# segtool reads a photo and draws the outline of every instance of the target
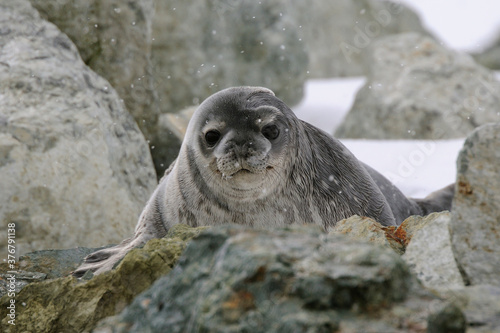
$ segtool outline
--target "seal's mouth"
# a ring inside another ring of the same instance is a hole
[[[256,175],[264,173],[266,171],[272,170],[274,168],[271,166],[267,166],[265,169],[261,170],[251,170],[243,167],[237,170],[230,173],[226,173],[221,171],[222,170],[216,169],[217,173],[221,175],[223,179],[228,180],[226,179],[231,179],[232,177],[242,175],[240,176],[249,175]]]

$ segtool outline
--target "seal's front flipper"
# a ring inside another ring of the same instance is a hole
[[[81,278],[89,271],[93,272],[96,275],[110,270],[118,263],[122,260],[129,251],[146,243],[151,237],[147,237],[139,233],[138,237],[126,239],[119,244],[113,247],[97,251],[87,256],[84,260],[83,264],[79,266],[76,270],[71,273],[74,277]]]

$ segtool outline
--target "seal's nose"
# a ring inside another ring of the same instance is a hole
[[[254,143],[252,139],[248,136],[239,134],[237,131],[232,131],[227,133],[224,138],[222,144],[224,148],[224,153],[228,153],[232,151],[236,155],[243,158],[247,157],[250,148],[253,148]]]

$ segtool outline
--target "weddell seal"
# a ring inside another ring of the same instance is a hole
[[[388,180],[376,171],[358,160],[341,142],[313,126],[298,119],[291,110],[268,89],[259,87],[236,87],[223,90],[209,97],[198,107],[189,123],[178,157],[168,169],[140,215],[133,237],[116,246],[93,253],[86,258],[84,263],[73,274],[81,277],[88,269],[98,274],[112,268],[127,252],[151,239],[163,237],[173,224],[182,223],[194,226],[234,223],[256,227],[272,228],[297,223],[301,224],[312,223],[320,225],[326,229],[342,219],[355,215],[371,217],[385,226],[399,225],[409,215],[425,215],[434,211],[450,210],[454,187],[448,187],[421,200],[408,199]]]

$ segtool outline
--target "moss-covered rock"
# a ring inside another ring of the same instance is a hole
[[[170,271],[184,249],[188,240],[207,228],[206,227],[192,228],[182,225],[176,225],[165,238],[151,240],[142,248],[132,250],[114,270],[97,276],[88,281],[80,281],[73,277],[69,276],[27,285],[15,296],[16,311],[15,326],[9,324],[8,309],[11,299],[7,294],[0,301],[1,332],[79,332],[91,330],[100,319],[117,314],[121,311],[141,292],[145,290],[157,279]]]
[[[400,256],[387,249],[340,235],[326,235],[317,227],[311,226],[272,230],[258,230],[237,226],[223,226],[210,229],[191,242],[171,274],[160,279],[147,291],[138,296],[130,306],[121,314],[103,321],[93,332],[228,332],[388,332],[425,332],[428,326],[427,315],[433,312],[431,304],[440,305],[441,301],[419,289]],[[446,320],[431,324],[440,327],[449,327],[448,316]]]

